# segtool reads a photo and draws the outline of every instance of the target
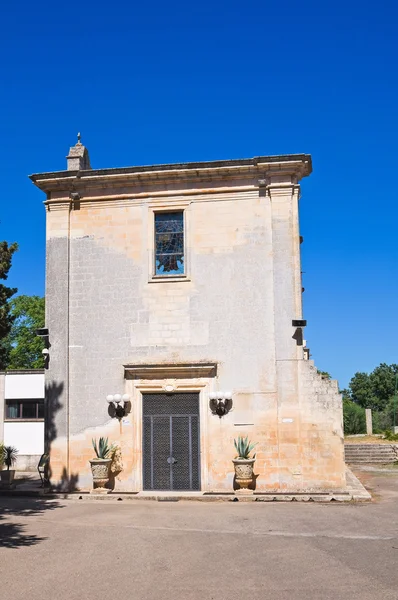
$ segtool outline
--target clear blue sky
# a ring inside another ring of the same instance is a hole
[[[305,295],[306,336],[318,368],[330,371],[344,387],[356,370],[370,371],[381,362],[398,362],[397,276],[398,252],[397,168],[398,98],[397,7],[391,2],[264,2],[204,1],[199,4],[180,2],[26,2],[4,4],[0,17],[1,75],[1,185],[0,238],[20,243],[8,281],[25,294],[44,294],[45,217],[41,194],[27,178],[29,173],[65,169],[65,156],[80,130],[94,168],[247,157],[258,155],[311,152],[315,172],[302,184],[301,223]]]

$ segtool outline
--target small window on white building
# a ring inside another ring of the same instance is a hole
[[[185,274],[184,257],[184,211],[174,211],[172,212],[155,212],[155,261],[154,276],[180,276]]]
[[[6,420],[25,419],[25,420],[34,419],[44,419],[44,399],[11,399],[6,401],[6,412],[5,416]]]

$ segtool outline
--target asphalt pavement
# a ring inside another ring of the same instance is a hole
[[[49,500],[37,498],[0,498],[0,595],[5,600],[40,599],[73,600],[107,598],[114,600],[229,600],[246,597],[255,600],[398,600],[398,471],[368,471],[360,473],[361,480],[374,492],[374,502],[353,504],[204,502],[109,501]]]

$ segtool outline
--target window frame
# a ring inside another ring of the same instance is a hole
[[[4,422],[42,422],[45,420],[44,413],[44,398],[6,398],[4,404]],[[23,417],[23,403],[31,404],[35,404],[35,409],[36,417]],[[12,404],[18,404],[18,417],[8,417],[8,407],[9,403]],[[39,404],[43,404],[43,417],[39,417]]]
[[[189,210],[190,202],[178,202],[180,203],[160,204],[154,204],[149,206],[148,215],[149,220],[148,235],[149,260],[148,269],[148,283],[163,282],[186,281],[190,281],[190,269],[188,247],[189,225]],[[183,216],[183,238],[184,274],[156,274],[156,240],[155,215],[159,213],[174,213],[181,212]]]

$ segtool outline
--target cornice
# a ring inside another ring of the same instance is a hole
[[[298,180],[310,174],[312,170],[311,156],[304,154],[298,155],[266,156],[235,160],[148,166],[78,171],[66,171],[36,174],[29,176],[35,185],[45,192],[91,189],[100,188],[116,188],[126,186],[130,188],[155,184],[164,186],[187,183],[196,185],[202,181],[212,181],[217,179],[250,178],[265,178],[276,174],[294,176]]]
[[[255,192],[259,186],[251,185],[249,186],[237,186],[214,188],[204,188],[192,189],[137,192],[133,190],[129,193],[115,194],[103,194],[95,196],[84,194],[75,199],[80,203],[94,204],[99,203],[103,204],[110,202],[113,204],[119,201],[126,201],[127,205],[136,202],[138,203],[147,201],[160,202],[166,199],[171,199],[177,202],[183,199],[188,202],[195,200],[203,200],[208,196],[212,196],[217,195],[218,198],[225,196],[226,199],[231,199],[231,194],[234,194],[234,199],[245,196],[245,193]],[[72,194],[66,191],[67,196],[60,198],[50,198],[44,201],[44,205],[58,206],[62,206],[63,209],[68,208],[73,201]]]

